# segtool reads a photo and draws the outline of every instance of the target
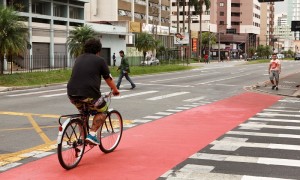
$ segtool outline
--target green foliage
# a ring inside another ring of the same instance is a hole
[[[159,42],[155,40],[153,36],[151,34],[145,33],[140,33],[137,36],[136,40],[135,38],[135,45],[138,50],[138,51],[142,51],[144,55],[145,58],[145,56],[147,51],[151,50],[155,50],[157,47]]]
[[[83,53],[83,48],[86,40],[91,39],[89,38],[94,38],[96,37],[96,33],[90,26],[86,25],[82,26],[79,26],[74,29],[75,30],[70,31],[70,35],[67,39],[68,49],[69,47],[70,55],[73,57],[77,57],[81,54]]]
[[[20,18],[15,11],[11,8],[0,7],[0,74],[3,74],[4,68],[4,55],[10,56],[19,54],[25,52],[27,48],[28,42],[27,40],[28,36],[28,30],[25,25],[24,23],[20,22]]]
[[[210,45],[215,44],[216,44],[217,40],[216,36],[214,36],[216,35],[210,32],[205,32],[203,33],[202,34],[202,44],[207,47],[210,43]]]
[[[71,75],[71,70],[52,70],[54,71],[42,72],[20,73],[4,75],[0,76],[0,86],[12,87],[13,86],[29,86],[40,85],[40,86],[49,84],[58,83],[66,83],[69,79]],[[176,65],[161,65],[159,66],[134,66],[130,67],[131,71],[130,75],[134,75],[151,74],[156,73],[176,71],[191,69],[195,67],[190,66]],[[110,67],[111,74],[115,78],[119,76],[120,71],[117,71],[117,67]]]

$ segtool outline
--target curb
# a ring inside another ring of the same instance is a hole
[[[67,84],[65,83],[54,83],[52,84],[39,85],[29,86],[23,86],[7,87],[1,87],[0,85],[0,92],[4,92],[8,91],[19,90],[31,89],[44,87],[48,87],[53,86]]]

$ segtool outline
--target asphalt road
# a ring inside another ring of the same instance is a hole
[[[202,64],[199,68],[188,71],[131,77],[137,86],[134,90],[129,90],[130,86],[124,78],[121,88],[121,96],[112,99],[111,107],[120,111],[128,127],[134,126],[158,119],[163,111],[171,110],[189,103],[197,102],[197,106],[213,103],[245,92],[245,87],[260,83],[268,80],[267,64],[243,65],[243,61],[218,63]],[[0,92],[0,119],[1,123],[0,134],[0,166],[20,162],[25,163],[34,160],[23,155],[35,151],[43,151],[40,157],[46,156],[52,153],[47,153],[55,148],[55,143],[58,125],[57,118],[62,114],[71,114],[77,111],[69,102],[66,96],[66,84],[42,88],[4,92]],[[288,99],[278,102],[270,111],[274,114],[274,109],[288,111],[293,115],[299,106],[300,100]],[[300,66],[300,62],[294,61],[283,62],[282,76],[298,72]],[[195,160],[188,159],[173,169],[176,171],[184,167],[183,164],[193,164]],[[290,144],[298,146],[300,144],[295,140],[285,139],[281,139],[282,144]],[[289,156],[284,158],[299,160],[298,151],[293,151]],[[256,137],[250,140],[262,142],[266,139]],[[272,152],[274,155],[280,157],[282,150]],[[210,151],[212,144],[204,149],[205,154]],[[289,177],[295,178],[298,174],[293,172]],[[214,164],[208,160],[203,165]],[[231,168],[225,162],[221,162],[225,164],[221,169],[225,167]],[[109,88],[103,87],[102,91],[107,92]],[[264,155],[265,154],[258,149],[257,153]],[[286,125],[280,121],[279,125]],[[259,122],[256,126],[263,125]],[[242,155],[251,150],[246,150]],[[298,122],[292,122],[296,126]],[[274,133],[275,129],[269,130]],[[9,169],[5,167],[2,171]],[[292,118],[296,121],[297,117]],[[262,116],[271,116],[262,114]],[[286,172],[290,173],[291,169]],[[238,167],[235,171],[239,171]],[[240,171],[243,174],[242,168]]]

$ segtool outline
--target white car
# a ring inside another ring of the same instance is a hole
[[[147,59],[146,60],[141,62],[141,65],[159,65],[160,61],[158,59],[154,57],[155,58]]]

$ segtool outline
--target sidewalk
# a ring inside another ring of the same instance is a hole
[[[280,77],[279,86],[279,90],[272,90],[272,86],[269,80],[266,81],[258,84],[254,85],[247,90],[249,90],[261,92],[278,95],[293,97],[297,97],[300,98],[300,87],[297,86],[300,85],[300,72],[297,73],[293,74],[292,74],[282,77]]]

